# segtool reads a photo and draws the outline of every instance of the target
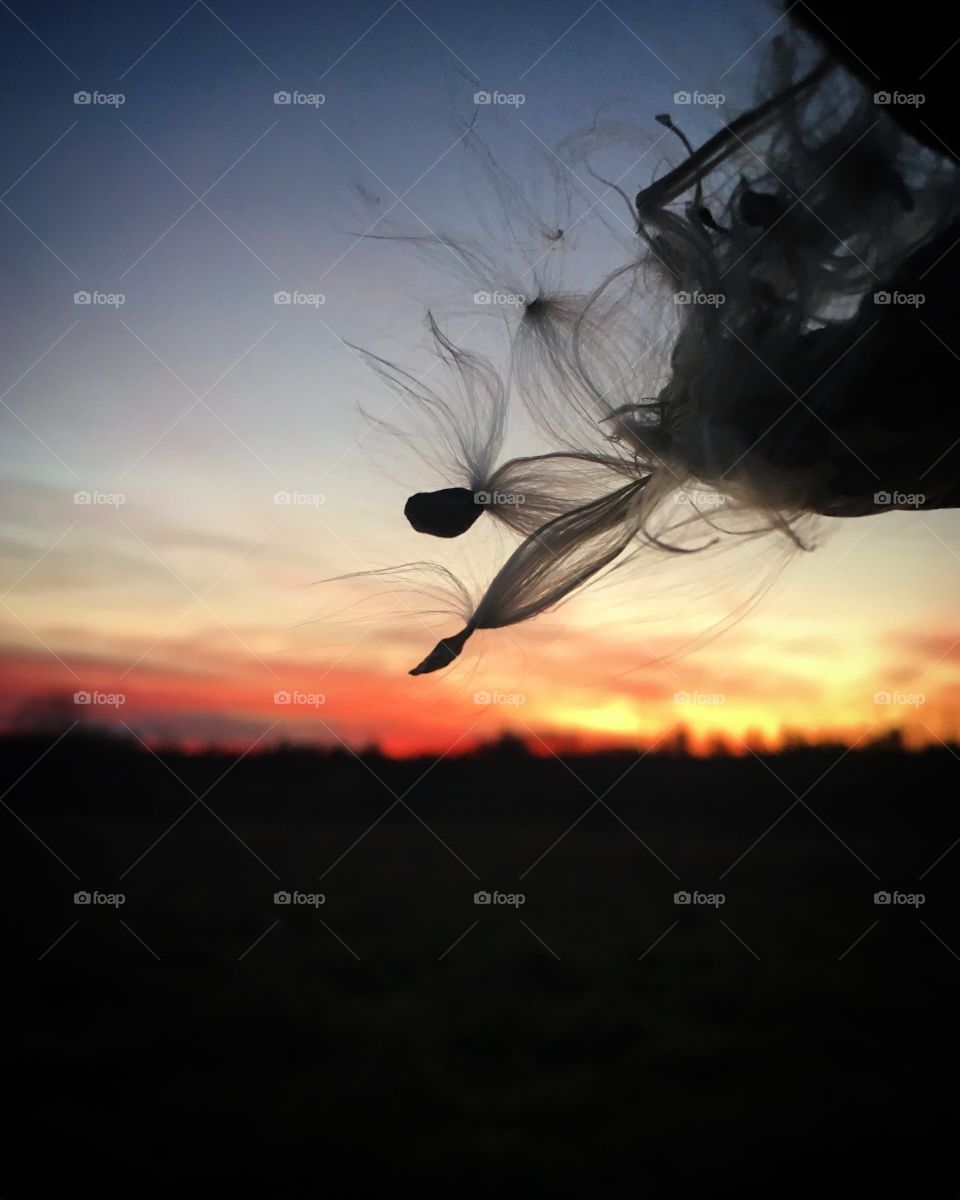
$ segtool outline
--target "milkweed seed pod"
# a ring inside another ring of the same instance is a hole
[[[920,136],[915,118],[882,105],[831,38],[823,35],[814,53],[798,39],[777,38],[757,103],[696,148],[669,115],[656,117],[665,138],[684,152],[683,162],[629,198],[619,184],[609,184],[630,212],[632,242],[625,259],[587,289],[540,284],[515,307],[506,368],[453,342],[430,316],[432,341],[447,370],[449,389],[444,395],[382,359],[369,360],[418,415],[427,453],[446,486],[411,496],[404,511],[415,530],[443,538],[461,536],[485,513],[521,538],[455,635],[443,639],[411,674],[425,674],[450,665],[474,632],[511,626],[542,614],[603,573],[636,566],[645,553],[695,553],[744,537],[774,536],[802,548],[818,516],[858,516],[895,507],[897,494],[924,494],[927,507],[960,506],[960,410],[952,389],[924,385],[921,367],[936,348],[930,327],[953,312],[952,270],[937,267],[960,238],[958,171],[951,152]],[[543,453],[502,460],[508,417],[517,399],[548,444]],[[494,255],[466,249],[459,262],[491,280]],[[588,159],[590,141],[612,145],[618,135],[594,125],[575,152]],[[722,521],[713,504],[669,504],[681,492],[723,499]],[[506,183],[485,153],[499,193]],[[454,247],[453,240],[433,239],[432,249]],[[541,240],[553,226],[540,222]]]

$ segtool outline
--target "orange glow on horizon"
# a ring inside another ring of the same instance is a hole
[[[509,735],[535,754],[632,749],[656,754],[679,746],[692,755],[776,752],[794,744],[866,745],[897,730],[908,748],[960,742],[960,642],[950,630],[919,635],[908,629],[884,642],[848,646],[808,638],[794,650],[790,641],[742,635],[685,659],[653,660],[641,670],[622,672],[623,649],[601,632],[573,628],[559,643],[552,632],[533,628],[526,648],[546,647],[536,658],[537,674],[519,669],[493,638],[482,645],[482,655],[440,675],[413,679],[404,670],[407,650],[388,641],[339,658],[243,653],[224,642],[187,638],[146,655],[119,642],[110,655],[105,641],[80,653],[59,645],[55,654],[20,643],[3,651],[4,686],[0,696],[0,731],[63,728],[74,722],[136,734],[146,745],[200,752],[211,747],[241,752],[283,744],[376,749],[391,757],[462,756]],[[79,691],[95,697],[87,706],[73,701]]]

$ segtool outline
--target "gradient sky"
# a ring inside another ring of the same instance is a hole
[[[284,737],[446,752],[510,728],[534,740],[654,741],[681,720],[696,732],[775,737],[783,726],[853,739],[901,723],[919,740],[958,736],[960,640],[955,600],[960,569],[960,515],[923,512],[828,525],[816,554],[796,556],[760,604],[731,630],[688,656],[655,662],[743,602],[766,571],[749,546],[701,568],[664,566],[584,596],[531,626],[475,637],[456,670],[413,680],[405,673],[456,619],[418,615],[422,600],[392,586],[317,580],[430,557],[483,582],[509,546],[498,532],[476,528],[466,545],[425,544],[401,517],[407,493],[443,484],[368,428],[357,409],[396,417],[396,400],[345,342],[417,365],[426,305],[443,296],[466,310],[471,289],[385,242],[357,240],[363,230],[474,230],[484,200],[466,187],[459,136],[477,88],[525,95],[523,107],[482,111],[481,130],[529,195],[547,195],[541,164],[515,146],[552,145],[599,113],[631,119],[662,139],[652,115],[671,110],[677,89],[724,92],[731,107],[747,101],[777,14],[764,4],[534,2],[511,4],[242,2],[73,5],[0,5],[3,107],[2,258],[0,629],[3,725],[26,723],[77,691],[123,695],[123,706],[73,706],[79,719],[127,723],[146,739],[241,744]],[[624,184],[632,192],[678,156],[671,138],[646,155]],[[685,131],[698,142],[721,120],[707,107],[682,112]],[[596,182],[566,175],[575,210],[596,203]],[[323,293],[323,306],[277,307],[275,291]],[[324,94],[323,106],[276,106],[279,90]],[[75,304],[79,291],[124,294],[121,307]],[[75,104],[79,91],[124,95],[122,106]],[[277,491],[323,494],[318,505],[276,505]],[[122,505],[74,503],[81,491],[123,495]],[[316,702],[278,706],[275,692],[304,693]]]

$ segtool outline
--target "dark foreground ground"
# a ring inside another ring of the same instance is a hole
[[[619,757],[535,760],[508,746],[474,760],[403,763],[286,751],[255,758],[152,756],[123,745],[70,735],[41,758],[51,742],[22,739],[1,745],[3,778],[4,802],[0,882],[4,918],[6,1139],[0,1193],[4,1200],[48,1196],[407,1194],[607,1194],[614,1179],[641,1196],[822,1194],[958,1196],[960,1173],[955,1153],[960,927],[954,898],[960,854],[959,760],[946,750],[917,755],[825,749],[746,761]],[[523,906],[474,904],[479,890],[525,894]],[[323,906],[274,904],[274,892],[324,893]],[[679,890],[726,896],[723,906],[674,904]],[[124,894],[124,904],[74,904],[76,891]],[[925,896],[924,904],[874,904],[876,891]]]

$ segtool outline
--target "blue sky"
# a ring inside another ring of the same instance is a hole
[[[355,671],[328,712],[336,732],[359,737],[356,715],[376,699],[391,709],[383,728],[410,727],[404,666],[418,660],[428,636],[404,611],[374,629],[313,620],[332,605],[305,585],[326,576],[422,557],[426,548],[400,517],[406,491],[435,484],[368,432],[357,407],[381,414],[395,402],[345,342],[416,363],[426,307],[463,285],[388,243],[357,239],[366,230],[473,232],[497,217],[464,168],[461,140],[476,90],[521,94],[523,105],[482,109],[479,127],[521,193],[545,195],[550,147],[597,116],[633,122],[647,151],[665,133],[653,120],[681,89],[723,92],[730,110],[747,103],[778,14],[770,6],[636,3],[414,4],[104,3],[38,3],[0,6],[3,172],[0,226],[5,278],[0,294],[0,482],[6,502],[0,564],[9,593],[0,612],[0,640],[17,673],[8,708],[36,689],[71,688],[92,673],[101,681],[153,667],[167,681],[207,673],[202,697],[183,701],[184,720],[212,720],[217,680],[227,673],[247,715],[257,707],[243,671],[270,674]],[[878,643],[891,631],[950,633],[958,562],[956,517],[935,513],[838,530],[746,629],[775,665],[784,709],[744,696],[744,713],[815,723],[805,676],[847,656],[838,686],[866,696],[884,669]],[[604,697],[602,680],[579,681],[566,659],[562,726],[623,730],[652,728],[664,716],[637,711],[635,696]],[[470,678],[507,679],[517,644],[526,663],[538,656],[541,634],[520,633],[472,669]],[[478,541],[437,555],[482,581],[506,550],[502,540]],[[422,736],[434,725],[447,737],[450,696],[464,693],[463,681],[416,692]],[[629,193],[679,158],[680,147],[669,137],[637,165],[618,159]],[[538,721],[548,724],[558,685],[543,657],[525,683]],[[586,597],[561,618],[606,646],[608,609]],[[695,143],[719,127],[716,108],[683,109],[683,128]],[[596,203],[596,183],[561,170],[577,213]],[[865,718],[849,695],[841,703],[824,689],[820,704],[846,726]],[[323,505],[277,510],[277,490],[323,494]],[[122,506],[76,506],[77,490],[124,495]],[[804,671],[779,641],[805,639],[817,646]],[[276,291],[323,294],[323,305],[277,306]],[[323,104],[277,105],[278,91],[323,94]],[[814,588],[818,603],[792,614],[798,579]],[[76,304],[76,292],[123,295],[123,304]],[[122,103],[76,104],[77,91],[124,97]],[[720,650],[709,667],[684,666],[686,680],[724,668]],[[144,684],[142,722],[150,727],[150,686]]]

